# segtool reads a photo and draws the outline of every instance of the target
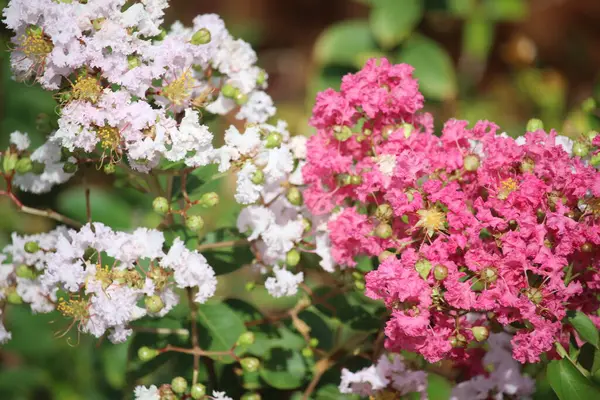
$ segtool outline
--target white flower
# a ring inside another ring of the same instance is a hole
[[[391,177],[394,173],[396,166],[396,156],[392,154],[383,154],[378,156],[375,160],[380,172],[387,177]]]
[[[226,396],[226,392],[221,392],[213,391],[212,396],[213,400],[234,400],[230,397]]]
[[[268,181],[271,182],[279,179],[292,172],[294,166],[294,162],[292,154],[288,147],[285,145],[281,145],[280,147],[263,151],[256,160],[257,165],[264,166],[263,170]]]
[[[148,387],[142,386],[137,386],[134,391],[135,400],[160,400],[160,394],[158,388],[154,385]]]
[[[8,332],[4,325],[2,321],[3,321],[2,312],[3,314],[2,308],[0,308],[0,344],[4,344],[12,338],[12,333]]]
[[[307,155],[306,145],[308,138],[304,136],[298,135],[299,136],[294,136],[290,139],[289,146],[292,151],[294,158],[299,159],[305,159]]]
[[[262,186],[252,182],[253,175],[258,170],[254,164],[247,162],[237,175],[237,182],[235,198],[238,203],[243,204],[251,204],[257,201],[260,197]]]
[[[303,282],[304,276],[302,272],[295,274],[285,269],[278,267],[274,267],[273,270],[275,277],[269,277],[265,282],[265,286],[268,292],[274,297],[292,296],[296,294],[298,290],[298,285]]]
[[[558,134],[555,138],[555,143],[557,146],[561,146],[569,155],[573,155],[573,151],[574,141],[568,137],[559,135]]]
[[[18,131],[16,131],[10,134],[10,143],[15,145],[15,146],[19,151],[23,151],[29,148],[29,147],[31,143],[27,133],[22,133]]]
[[[262,91],[254,91],[249,97],[247,102],[243,105],[238,113],[237,112],[236,118],[240,120],[245,120],[250,123],[263,123],[265,122],[276,113],[276,109],[273,104],[273,101],[269,95]]]
[[[283,225],[271,224],[262,235],[262,237],[266,245],[266,256],[270,258],[279,259],[284,259],[286,253],[292,249],[295,243],[301,240],[304,229],[304,225],[301,220],[297,220],[293,221],[290,221]]]
[[[242,209],[238,217],[237,224],[238,230],[243,233],[251,230],[251,234],[247,239],[251,241],[258,239],[261,234],[266,231],[269,226],[275,221],[275,216],[272,211],[262,206],[249,206]]]
[[[16,174],[13,183],[20,189],[26,192],[38,194],[49,192],[53,186],[64,183],[74,175],[69,173],[65,173],[63,169],[64,163],[60,162],[61,154],[61,148],[52,142],[47,142],[30,154],[30,159],[34,162],[38,162],[44,164],[44,171],[39,175],[33,172],[29,172],[25,174]]]

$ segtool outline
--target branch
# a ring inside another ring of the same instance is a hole
[[[9,198],[15,205],[19,211],[27,214],[49,218],[64,224],[69,225],[76,228],[81,228],[82,224],[81,223],[63,215],[56,212],[50,209],[42,210],[23,205],[22,203],[12,192],[0,191],[0,196],[5,196]]]
[[[204,244],[198,246],[197,249],[199,252],[207,250],[222,248],[234,247],[239,246],[249,245],[249,242],[245,239],[241,239],[237,240],[225,241],[221,242]]]

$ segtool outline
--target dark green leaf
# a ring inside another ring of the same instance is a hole
[[[574,365],[567,359],[563,358],[564,359],[551,361],[548,365],[547,370],[547,377],[552,388],[560,400],[586,400],[600,398],[600,389],[580,373]]]
[[[399,53],[397,61],[407,63],[411,65],[415,68],[414,75],[419,81],[420,88],[424,95],[433,99],[442,100],[453,98],[457,92],[457,80],[455,70],[451,59],[446,50],[434,41],[422,36],[413,36],[406,43]]]
[[[206,303],[198,306],[198,321],[205,331],[200,336],[200,344],[203,349],[211,351],[226,351],[232,348],[241,334],[246,331],[244,323],[238,315],[227,305],[223,303]],[[233,362],[233,358],[229,356],[217,356],[212,357],[226,363]]]
[[[122,388],[125,384],[128,356],[128,349],[130,341],[124,343],[114,344],[110,343],[104,344],[100,350],[100,354],[102,362],[102,366],[106,380],[113,388],[118,389]]]
[[[392,0],[376,0],[370,15],[369,21],[372,32],[378,42],[383,48],[388,49],[393,48],[407,38],[422,18],[423,9],[421,0],[406,0],[402,1]]]
[[[356,64],[357,56],[363,53],[371,53],[377,50],[377,46],[372,36],[369,25],[366,21],[360,20],[341,21],[331,26],[320,35],[316,42],[314,49],[314,58],[318,65],[325,65],[329,64],[347,66],[352,66]]]
[[[595,347],[598,348],[599,344],[599,337],[598,330],[594,324],[591,320],[587,315],[580,311],[570,311],[567,313],[567,317],[569,324],[573,326],[581,338]]]
[[[275,388],[285,390],[294,389],[302,385],[306,371],[306,366],[303,358],[300,352],[292,350],[276,347],[278,348],[272,348],[265,358],[264,365],[260,372],[261,378],[269,385]]]
[[[452,384],[445,378],[439,375],[432,373],[428,373],[428,381],[427,392],[429,400],[445,400],[449,399],[452,389]]]
[[[254,256],[250,249],[249,244],[243,244],[217,249],[202,251],[203,255],[215,271],[216,275],[220,275],[230,273],[252,262]],[[235,228],[221,228],[207,234],[203,239],[202,244],[207,244],[240,240],[244,239]]]

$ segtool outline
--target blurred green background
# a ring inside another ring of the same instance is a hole
[[[357,71],[369,57],[388,57],[391,61],[412,63],[426,99],[426,109],[434,113],[438,127],[448,118],[489,119],[513,136],[523,133],[527,120],[533,117],[541,118],[545,125],[573,138],[596,127],[582,105],[586,99],[597,95],[596,86],[600,62],[600,0],[590,0],[209,0],[195,1],[173,0],[166,21],[191,22],[193,16],[202,13],[219,13],[232,33],[252,43],[259,55],[259,63],[270,75],[269,92],[278,106],[280,117],[289,121],[292,132],[308,135],[312,131],[307,122],[316,92],[328,87],[339,88],[340,80],[345,73]],[[25,308],[13,307],[7,315],[7,324],[15,334],[13,340],[0,349],[0,399],[117,399],[123,396],[128,352],[127,346],[108,346],[84,336],[75,351],[63,340],[53,339],[55,314],[31,317]],[[5,148],[11,131],[18,130],[30,133],[35,147],[43,142],[44,120],[40,115],[53,115],[55,103],[51,95],[39,89],[14,82],[9,71],[8,50],[0,53],[2,75],[0,97],[0,148]],[[114,181],[91,168],[86,173],[88,184],[93,186],[94,218],[122,229],[140,225],[155,226],[157,221],[148,211],[151,199],[131,193],[118,198],[111,191]],[[79,218],[83,208],[82,179],[78,176],[66,185],[45,196],[21,195],[25,204],[40,207],[50,207]],[[47,220],[16,213],[7,201],[0,198],[0,247],[8,243],[11,232],[30,233],[52,229],[53,224]],[[224,202],[208,222],[211,227],[231,226],[236,218],[231,202]],[[225,287],[228,292],[240,291],[235,279],[231,277]],[[9,32],[3,27],[0,38],[4,49],[8,49]],[[164,381],[170,380],[173,371],[164,371]],[[549,398],[541,391],[538,398]]]

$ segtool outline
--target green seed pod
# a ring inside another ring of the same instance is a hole
[[[465,156],[463,160],[464,169],[467,171],[472,172],[476,171],[479,168],[480,164],[480,160],[478,156],[474,154],[470,154],[466,156]]]
[[[255,336],[253,332],[243,332],[239,337],[237,341],[237,344],[241,346],[247,346],[252,345],[255,341]]]
[[[252,183],[259,185],[263,183],[264,183],[264,174],[262,170],[257,170],[252,174],[251,179]]]
[[[353,185],[360,185],[362,182],[362,177],[358,175],[354,175],[350,176],[350,183]]]
[[[472,332],[475,339],[479,342],[483,341],[487,339],[489,335],[489,331],[486,327],[482,326],[477,326],[472,328]]]
[[[77,168],[77,164],[70,162],[65,162],[63,166],[63,170],[65,173],[72,174],[76,172],[77,172],[78,166]]]
[[[255,372],[259,369],[260,365],[260,361],[257,358],[253,357],[247,357],[240,360],[240,364],[242,368],[245,372]]]
[[[434,268],[434,275],[435,279],[440,281],[445,279],[448,275],[448,268],[442,265],[436,265]]]
[[[534,118],[529,120],[526,126],[526,131],[529,132],[535,132],[539,130],[543,130],[544,129],[543,122],[539,119]]]
[[[203,398],[206,394],[206,387],[202,384],[198,383],[191,386],[190,395],[192,399],[197,400]]]
[[[290,187],[286,195],[287,200],[293,205],[297,206],[301,206],[303,203],[303,199],[302,194],[298,188],[296,187]]]
[[[392,227],[387,223],[381,222],[375,229],[375,235],[380,238],[385,239],[387,239],[391,237],[393,233]]]
[[[278,132],[270,132],[266,138],[266,143],[265,147],[270,149],[275,148],[280,146],[282,142],[282,135]]]
[[[193,45],[202,45],[210,43],[211,39],[211,35],[210,31],[206,28],[201,28],[193,34],[192,39],[191,37],[190,43]]]
[[[37,242],[31,241],[25,243],[24,248],[25,252],[30,253],[35,253],[40,250],[40,248]]]
[[[241,106],[242,105],[248,102],[248,95],[240,92],[239,93],[239,90],[234,99],[236,103],[237,104]]]
[[[156,357],[159,353],[158,354],[158,350],[150,348],[146,346],[145,346],[138,348],[138,358],[142,361],[146,362],[151,360]]]
[[[151,295],[153,296],[148,296],[144,298],[145,307],[149,313],[157,313],[161,311],[164,307],[164,303],[160,296],[156,295]]]
[[[295,249],[291,249],[286,255],[286,264],[291,267],[295,267],[299,263],[301,256],[300,252]]]
[[[16,276],[21,278],[28,279],[34,279],[36,275],[33,269],[28,266],[25,264],[21,264],[16,267],[15,272]]]
[[[130,70],[140,66],[141,65],[141,61],[140,58],[134,55],[128,55],[127,57],[128,67]]]
[[[30,172],[33,168],[32,162],[30,158],[29,157],[25,157],[18,160],[15,167],[16,172],[20,174],[24,174]]]
[[[200,231],[204,226],[204,221],[202,217],[198,215],[194,215],[192,216],[188,216],[185,220],[186,227],[191,230],[195,232]]]
[[[302,349],[301,354],[302,352],[303,357],[308,358],[313,358],[314,354],[313,350],[310,347],[306,347]]]
[[[217,205],[219,202],[219,196],[217,193],[213,192],[209,192],[202,195],[199,201],[199,203],[202,207],[207,208],[213,207]]]
[[[185,378],[184,378],[180,376],[174,378],[171,383],[171,387],[172,391],[179,394],[184,394],[187,389],[188,383]]]
[[[589,154],[590,148],[587,144],[580,142],[576,142],[573,146],[573,153],[574,155],[582,158],[587,156]]]
[[[393,211],[392,207],[388,204],[382,204],[377,207],[377,208],[375,212],[375,216],[378,220],[383,221],[389,221],[393,216]]]
[[[166,214],[169,210],[169,204],[168,200],[164,197],[156,197],[153,201],[152,205],[155,212],[162,215]]]
[[[4,172],[11,174],[15,169],[16,165],[18,161],[18,155],[15,153],[8,152],[4,155],[3,162],[3,168]]]
[[[229,98],[233,98],[237,95],[238,91],[239,90],[230,84],[226,84],[222,86],[221,91],[222,95],[225,97]]]

